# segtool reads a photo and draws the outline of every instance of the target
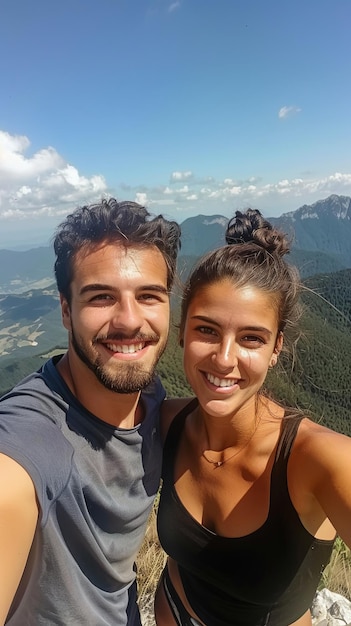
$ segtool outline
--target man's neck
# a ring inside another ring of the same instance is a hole
[[[68,350],[56,365],[58,371],[74,396],[87,410],[103,421],[116,427],[127,429],[133,428],[143,420],[144,414],[142,403],[140,401],[140,392],[129,394],[123,394],[112,391],[102,385],[91,370]]]

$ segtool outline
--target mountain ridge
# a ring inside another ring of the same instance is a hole
[[[291,259],[299,268],[303,277],[321,272],[337,271],[351,267],[351,197],[334,194],[311,205],[304,205],[294,211],[284,213],[279,217],[266,217],[272,224],[287,233],[292,241]],[[21,293],[31,288],[42,288],[54,282],[54,252],[52,247],[41,247],[23,251],[0,249],[0,294]],[[229,218],[219,214],[205,215],[201,213],[184,220],[180,225],[182,233],[181,240],[180,261],[186,257],[197,258],[210,250],[225,244],[225,231]]]

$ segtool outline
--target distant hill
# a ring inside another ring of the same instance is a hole
[[[17,251],[0,249],[0,293],[18,293],[28,289],[37,287],[42,288],[54,282],[54,274],[53,270],[54,262],[54,253],[52,247],[40,247],[25,251]],[[43,280],[45,284],[40,284]]]
[[[193,256],[198,257],[210,250],[220,246],[224,245],[225,241],[224,237],[228,219],[220,215],[206,216],[201,214],[194,217],[189,218],[181,223],[181,252],[180,256]]]
[[[304,205],[295,211],[284,214],[278,218],[269,218],[270,221],[291,235],[295,249],[306,250],[313,252],[324,252],[346,267],[351,267],[351,197],[332,195],[311,205]]]
[[[333,195],[323,200],[319,201],[310,206],[305,205],[295,211],[285,214],[277,218],[266,216],[269,221],[288,234],[292,241],[291,261],[299,267],[302,277],[310,276],[317,273],[332,272],[351,267],[351,197]],[[186,220],[181,224],[182,236],[182,246],[180,257],[198,257],[210,250],[225,243],[225,231],[229,219],[219,215],[209,216],[199,215]]]
[[[60,303],[55,284],[45,290],[30,290],[22,294],[0,295],[0,349],[1,365],[10,357],[14,357],[22,359],[27,356],[39,354],[51,349],[55,345],[66,345],[67,339],[67,331],[62,327]]]
[[[351,267],[351,197],[332,195],[309,206],[305,205],[296,210],[278,217],[266,217],[290,236],[292,241],[291,261],[299,267],[302,277],[312,276],[317,273],[330,273]],[[51,247],[42,247],[26,251],[17,251],[0,249],[0,294],[21,293],[32,288],[44,288],[53,283],[54,252]],[[185,220],[181,223],[182,237],[182,245],[179,257],[180,268],[188,268],[190,259],[194,260],[208,251],[224,244],[228,218],[218,214],[210,216],[200,214]]]

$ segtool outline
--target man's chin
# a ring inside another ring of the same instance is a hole
[[[135,370],[135,368],[127,373],[117,375],[106,372],[105,369],[98,366],[93,370],[98,381],[107,389],[115,393],[126,394],[135,394],[148,386],[154,380],[154,367],[151,372],[140,371],[140,369]]]
[[[72,332],[72,347],[76,355],[81,362],[91,370],[101,385],[106,389],[115,393],[124,394],[134,394],[140,391],[146,387],[153,381],[155,368],[160,357],[164,349],[159,349],[156,355],[154,351],[152,362],[150,362],[151,354],[139,360],[134,360],[113,359],[113,356],[105,362],[106,354],[93,354],[92,350],[86,349],[82,342],[77,341],[76,335]]]

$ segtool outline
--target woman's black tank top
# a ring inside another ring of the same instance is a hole
[[[174,467],[177,450],[187,415],[193,411],[198,402],[195,398],[173,420],[164,445],[163,482],[157,520],[159,538],[164,551],[178,563],[181,578],[187,598],[194,611],[205,624],[212,626],[289,626],[310,608],[323,569],[329,561],[334,541],[317,540],[304,528],[290,500],[287,482],[287,465],[291,448],[297,433],[301,418],[289,417],[283,419],[281,431],[271,475],[269,514],[265,523],[257,530],[249,535],[237,538],[222,537],[207,529],[192,518],[180,501],[174,487]]]

